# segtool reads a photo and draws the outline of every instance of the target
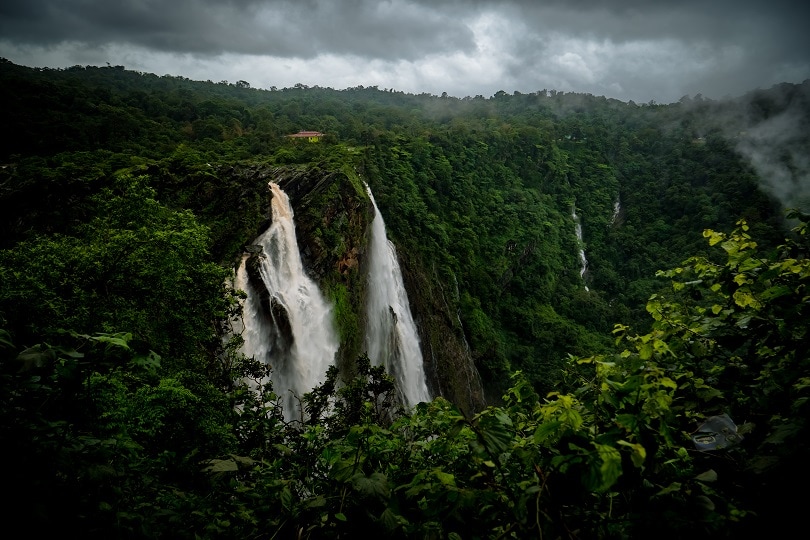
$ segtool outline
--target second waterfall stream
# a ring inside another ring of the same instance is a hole
[[[409,303],[395,249],[392,243],[388,240],[384,222],[370,188],[366,185],[366,190],[373,205],[375,214],[371,224],[371,232],[369,246],[366,345],[368,355],[374,365],[385,365],[386,370],[395,380],[401,401],[407,406],[430,400],[416,326],[411,313]]]

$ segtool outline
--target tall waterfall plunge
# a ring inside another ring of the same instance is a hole
[[[384,365],[388,373],[394,377],[402,400],[407,407],[431,399],[427,387],[417,331],[411,313],[408,299],[394,246],[387,238],[384,222],[370,188],[366,185],[366,189],[374,208],[375,214],[371,224],[371,234],[369,250],[366,345],[368,355],[374,365]]]
[[[284,416],[288,421],[300,415],[299,397],[324,381],[328,366],[334,362],[339,345],[332,318],[331,307],[322,296],[316,284],[305,274],[297,243],[292,209],[287,196],[276,183],[270,182],[271,193],[272,225],[253,242],[262,248],[262,254],[246,255],[237,271],[235,286],[248,294],[243,306],[243,353],[271,365],[274,391],[281,397]]]

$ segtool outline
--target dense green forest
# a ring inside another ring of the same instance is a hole
[[[0,154],[0,430],[7,473],[8,521],[19,520],[32,535],[71,532],[99,538],[220,538],[355,537],[361,533],[397,538],[571,538],[724,537],[789,531],[803,504],[793,491],[810,481],[806,462],[810,367],[807,354],[808,301],[807,216],[776,196],[744,150],[758,143],[756,128],[789,114],[798,131],[774,150],[776,163],[801,178],[801,157],[810,145],[810,84],[785,84],[720,101],[686,97],[673,105],[638,104],[556,90],[459,98],[359,87],[256,90],[245,83],[207,82],[130,71],[121,66],[34,70],[0,62],[0,102],[7,136]],[[269,224],[267,181],[280,179],[295,208],[301,251],[310,272],[335,305],[342,349],[324,384],[302,398],[308,418],[285,423],[264,365],[239,353],[240,338],[228,333],[242,294],[228,283],[244,248]],[[395,404],[392,379],[362,353],[360,272],[369,204],[360,182],[371,186],[401,260],[435,400],[405,411]],[[716,449],[701,446],[700,425],[731,417]],[[317,144],[285,137],[302,129],[326,134]]]

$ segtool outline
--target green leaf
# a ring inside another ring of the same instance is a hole
[[[533,438],[535,444],[540,444],[551,436],[551,435],[556,433],[563,424],[563,422],[559,421],[550,421],[542,424],[536,429]]]
[[[236,455],[237,454],[229,454],[230,456],[235,462],[244,466],[253,466],[257,461],[249,457]]]
[[[407,523],[407,520],[403,517],[395,512],[390,508],[387,507],[381,514],[379,519],[387,531],[391,532],[399,528],[401,524]]]
[[[681,490],[682,485],[678,482],[673,482],[667,487],[660,490],[655,496],[660,496],[676,492]]]
[[[512,423],[510,418],[503,411],[499,411],[494,415],[488,414],[479,418],[479,433],[487,450],[491,455],[495,456],[507,451],[511,446],[513,440],[513,436],[510,430]]]
[[[282,505],[284,509],[291,512],[293,509],[293,498],[292,493],[288,486],[285,486],[282,491],[280,496]]]
[[[136,354],[131,361],[132,365],[148,370],[155,370],[160,367],[161,361],[161,356],[151,350],[146,354]]]
[[[699,495],[695,498],[701,506],[706,509],[710,511],[715,510],[715,505],[713,501],[704,495]]]
[[[238,471],[238,466],[236,462],[232,459],[222,460],[217,459],[213,459],[209,461],[210,465],[204,469],[208,472],[215,473],[234,472]]]
[[[130,350],[129,342],[132,338],[131,333],[117,333],[115,334],[100,334],[95,336],[91,336],[90,340],[122,348],[126,350]]]
[[[791,288],[783,285],[778,285],[769,288],[764,291],[760,294],[760,299],[764,301],[768,301],[787,295],[794,293]]]
[[[0,345],[4,348],[8,348],[13,349],[14,347],[9,332],[3,329],[0,329]]]
[[[710,229],[706,229],[703,233],[703,237],[709,238],[709,246],[713,246],[717,244],[725,239],[725,235],[716,232]]]
[[[611,487],[618,479],[622,473],[621,462],[621,454],[617,449],[609,445],[593,443],[597,450],[599,456],[602,462],[599,468],[601,481],[597,487],[597,491],[604,491]]]
[[[706,386],[696,388],[696,393],[699,398],[705,401],[708,401],[714,398],[723,396],[722,392],[716,389]]]
[[[744,308],[749,307],[759,310],[762,307],[760,303],[748,290],[741,288],[734,292],[733,297],[737,305]]]
[[[696,476],[695,479],[701,482],[705,482],[709,483],[717,481],[718,477],[717,473],[712,469],[710,469]]]
[[[352,459],[343,459],[336,463],[330,470],[330,476],[336,480],[344,482],[352,479],[354,475],[356,467],[355,461]]]
[[[308,508],[318,508],[326,506],[327,500],[321,495],[317,496],[317,497],[307,500],[305,506]]]
[[[85,357],[84,353],[79,352],[72,348],[56,346],[55,345],[54,349],[60,356],[69,358],[77,360]]]
[[[433,473],[439,481],[444,485],[456,486],[455,485],[454,475],[437,470]]]
[[[640,444],[636,443],[632,443],[622,440],[618,440],[617,444],[628,447],[632,450],[631,459],[636,467],[642,467],[643,463],[646,458],[646,449]]]
[[[390,490],[388,484],[387,476],[379,472],[374,472],[371,476],[367,477],[361,473],[355,475],[352,481],[353,488],[366,497],[373,497],[382,500],[387,500],[390,494]]]
[[[39,368],[53,362],[56,358],[55,352],[52,348],[39,344],[24,350],[18,354],[17,361],[21,362],[24,365],[19,369],[22,371],[26,371],[35,368]]]
[[[618,424],[624,428],[632,432],[636,431],[638,429],[639,421],[639,417],[633,414],[618,414],[615,419]]]
[[[795,422],[786,422],[786,423],[778,425],[767,437],[764,442],[771,444],[781,444],[793,438],[802,431],[801,425]]]

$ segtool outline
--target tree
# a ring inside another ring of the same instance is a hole
[[[146,185],[146,178],[123,175],[114,184],[92,198],[94,209],[92,218],[69,233],[36,236],[0,253],[0,311],[17,342],[28,343],[59,328],[84,332],[130,332],[162,354],[176,359],[202,356],[215,334],[215,320],[226,307],[223,285],[227,271],[208,260],[208,229],[197,223],[191,212],[171,210],[156,201],[154,190]]]

